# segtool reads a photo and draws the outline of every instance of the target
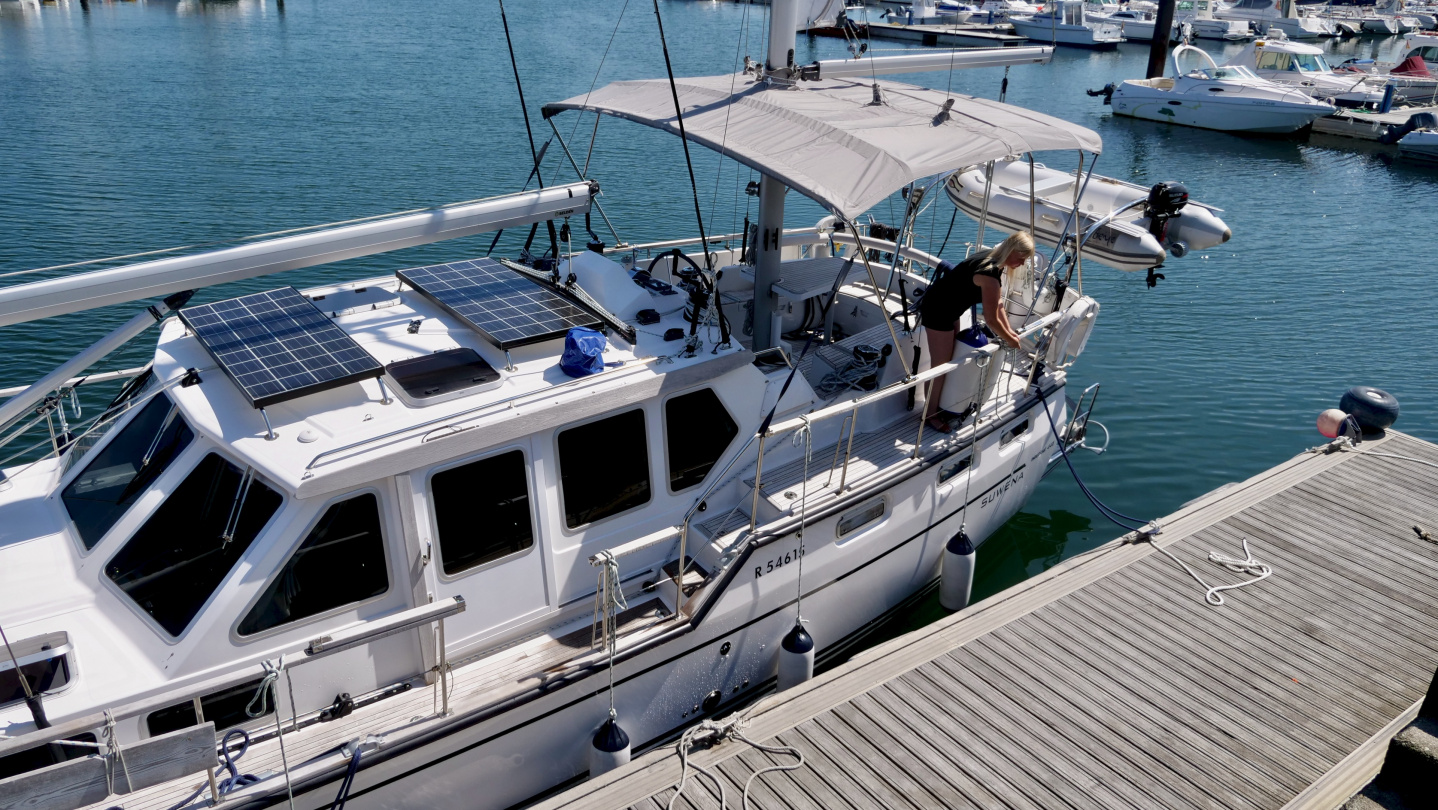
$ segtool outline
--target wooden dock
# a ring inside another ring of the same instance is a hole
[[[1338,136],[1370,141],[1377,141],[1388,125],[1402,126],[1412,115],[1423,112],[1438,113],[1438,106],[1416,106],[1397,108],[1387,113],[1352,109],[1343,109],[1334,114],[1316,119],[1313,124],[1313,133]]]
[[[1123,537],[918,631],[883,644],[800,687],[771,696],[746,710],[746,738],[803,752],[804,766],[753,779],[752,806],[767,808],[1176,808],[1336,808],[1378,771],[1388,740],[1415,716],[1438,663],[1438,544],[1420,538],[1413,528],[1438,529],[1438,468],[1367,453],[1388,453],[1438,463],[1438,446],[1394,432],[1355,451],[1302,455],[1240,484],[1218,490],[1166,517],[1154,542]],[[541,803],[537,808],[665,808],[674,794],[681,767],[671,745]],[[746,780],[760,769],[794,762],[731,739],[689,757],[722,779],[729,807],[738,807]],[[1167,548],[1215,585],[1249,578],[1207,562],[1209,550],[1242,557],[1241,539],[1275,572],[1261,583],[1225,593],[1225,605],[1206,605],[1203,589],[1154,546]],[[690,782],[676,806],[691,810],[719,807],[718,786],[690,769]]]
[[[857,24],[857,37],[919,43],[924,46],[943,47],[1010,47],[1028,44],[1029,40],[1025,37],[1014,34],[1012,26],[1005,23],[993,24],[966,23],[962,24],[919,24],[907,25],[896,23],[871,22]],[[808,33],[815,36],[844,37],[844,32],[840,28],[811,28]]]

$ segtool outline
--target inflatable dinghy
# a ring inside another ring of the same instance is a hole
[[[1118,215],[1089,238],[1084,247],[1084,257],[1121,270],[1140,271],[1162,265],[1168,253],[1178,257],[1190,250],[1211,248],[1229,240],[1232,232],[1218,216],[1221,210],[1187,199],[1187,191],[1177,184],[1159,184],[1152,189],[1094,174],[1081,200],[1078,227],[1068,231],[1084,233],[1117,208],[1141,199],[1145,202]],[[1054,248],[1072,212],[1074,197],[1079,185],[1074,174],[1035,164],[1033,183],[1035,236],[1039,242]],[[1030,174],[1028,162],[1016,160],[996,163],[987,224],[1006,233],[1030,228]],[[944,186],[955,205],[976,222],[982,214],[985,186],[985,167],[979,166],[953,174]]]

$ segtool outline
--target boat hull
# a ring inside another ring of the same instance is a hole
[[[1057,448],[1044,408],[1061,428],[1066,413],[1062,381],[1045,393],[1047,404],[1035,401],[982,433],[971,485],[963,474],[939,484],[940,462],[876,490],[856,493],[857,504],[882,497],[890,510],[873,528],[836,541],[836,524],[844,511],[808,526],[804,543],[803,609],[807,630],[823,651],[854,639],[936,581],[945,544],[962,524],[980,544],[1025,504]],[[537,697],[493,714],[459,714],[429,735],[381,747],[363,758],[346,806],[360,810],[479,810],[509,807],[587,775],[590,739],[609,714],[608,672],[600,666],[583,678],[561,679]],[[615,711],[636,750],[662,741],[705,715],[723,714],[772,686],[779,642],[795,624],[800,539],[791,532],[745,552],[711,611],[690,631],[619,663],[614,669]],[[294,806],[306,810],[330,806],[343,776],[342,767],[297,784]],[[281,806],[287,801],[283,787],[258,795],[232,794],[225,804],[238,808]],[[1004,435],[1025,421],[1028,428],[1007,442]],[[304,730],[294,738],[290,745],[302,745]]]
[[[1049,42],[1062,45],[1100,50],[1114,50],[1124,39],[1118,26],[1108,24],[1097,30],[1083,26],[1052,26],[1040,22],[1011,19],[1010,23],[1014,26],[1015,32],[1031,40],[1042,43]]]
[[[1438,132],[1427,130],[1419,130],[1410,133],[1402,138],[1398,143],[1400,155],[1407,159],[1424,162],[1438,163]]]
[[[1331,112],[1333,108],[1324,106],[1316,111],[1313,106],[1278,101],[1245,103],[1239,106],[1205,99],[1201,101],[1175,97],[1169,93],[1127,91],[1131,83],[1125,82],[1112,95],[1112,106],[1115,114],[1164,123],[1228,132],[1263,134],[1290,134],[1309,126],[1315,119]]]

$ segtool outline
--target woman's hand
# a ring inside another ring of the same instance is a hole
[[[976,275],[973,282],[981,288],[982,302],[986,322],[1003,344],[1008,348],[1017,349],[1020,345],[1020,337],[1013,329],[1002,306],[1001,297],[1002,288],[1000,281],[992,277]]]

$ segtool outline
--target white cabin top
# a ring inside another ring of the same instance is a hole
[[[271,481],[300,498],[322,494],[398,473],[434,460],[495,444],[504,435],[528,435],[540,427],[536,422],[561,412],[571,419],[597,397],[608,408],[653,396],[665,374],[747,354],[737,341],[728,349],[704,345],[693,357],[683,357],[684,340],[664,340],[667,329],[689,330],[682,313],[688,297],[675,286],[675,294],[663,295],[636,287],[662,319],[639,329],[635,346],[610,333],[603,356],[605,370],[576,380],[559,367],[564,335],[505,352],[393,275],[304,291],[304,295],[382,366],[457,349],[472,349],[498,373],[500,379],[430,405],[408,393],[389,373],[383,378],[387,392],[372,378],[269,405],[261,413],[222,370],[197,337],[178,319],[167,320],[159,338],[153,371],[161,383],[172,383],[198,368],[202,382],[193,386],[173,385],[167,392],[193,431],[231,450]],[[705,376],[723,371],[706,368]]]

